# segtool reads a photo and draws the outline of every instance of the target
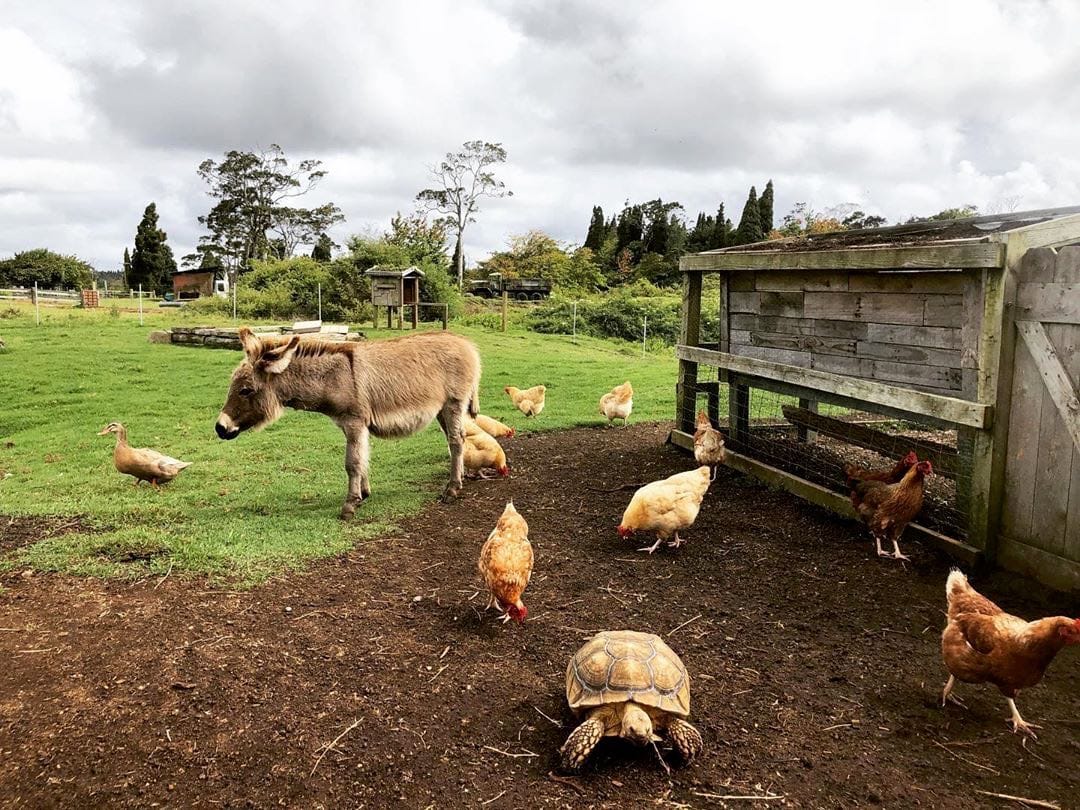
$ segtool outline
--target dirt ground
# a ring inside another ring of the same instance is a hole
[[[0,599],[0,802],[9,807],[69,806],[550,807],[721,806],[720,796],[772,796],[771,807],[999,807],[978,789],[1077,806],[1080,783],[1080,658],[1074,648],[1062,652],[1043,684],[1018,699],[1026,719],[1045,725],[1038,742],[1025,744],[1008,730],[1006,703],[992,687],[959,687],[969,709],[937,706],[944,675],[938,650],[948,559],[916,543],[907,544],[913,565],[879,560],[859,527],[722,469],[684,548],[643,555],[614,531],[630,493],[592,491],[654,479],[691,466],[686,456],[663,446],[663,425],[519,436],[508,443],[513,478],[469,484],[458,504],[433,504],[394,537],[362,542],[353,552],[241,593],[174,576],[131,584],[10,572]],[[564,672],[569,656],[593,631],[620,628],[659,632],[684,659],[692,678],[692,716],[707,745],[699,761],[666,774],[655,753],[605,739],[580,777],[553,778],[558,748],[574,724],[564,700]],[[481,544],[510,496],[530,523],[537,568],[525,598],[531,614],[525,626],[499,624],[476,587],[475,562]],[[974,585],[1022,616],[1078,611],[1077,600],[1045,593],[1034,585],[1000,573],[973,576]]]

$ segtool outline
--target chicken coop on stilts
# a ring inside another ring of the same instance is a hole
[[[989,560],[1066,590],[1080,586],[1080,246],[1080,206],[799,237],[692,254],[682,258],[683,298],[675,426],[669,441],[691,450],[696,412],[704,409],[726,435],[728,465],[846,516],[854,517],[843,470],[844,463],[884,466],[911,451],[934,464],[922,513],[907,533],[934,543],[969,565]]]

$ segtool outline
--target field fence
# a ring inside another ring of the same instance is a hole
[[[700,366],[693,413],[679,413],[680,423],[693,425],[698,412],[704,410],[725,435],[728,449],[792,474],[837,493],[849,494],[844,467],[851,464],[870,469],[890,468],[911,450],[922,460],[931,460],[935,473],[926,480],[923,510],[917,522],[958,540],[967,536],[967,501],[971,488],[971,467],[965,450],[966,440],[957,430],[944,430],[883,414],[810,401],[766,390],[739,385],[734,392],[715,367]]]

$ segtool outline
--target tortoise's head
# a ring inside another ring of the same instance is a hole
[[[646,745],[659,738],[654,734],[652,721],[648,713],[638,705],[632,702],[628,702],[623,712],[620,736],[639,745]]]

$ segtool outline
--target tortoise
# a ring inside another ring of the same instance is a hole
[[[578,717],[587,718],[570,735],[560,749],[562,767],[566,770],[578,770],[602,736],[620,736],[642,746],[662,739],[656,732],[665,732],[686,763],[702,750],[702,737],[696,728],[686,721],[690,707],[689,676],[681,660],[661,638],[653,634],[624,630],[600,632],[582,646],[570,660],[566,674],[566,696],[570,707]]]

